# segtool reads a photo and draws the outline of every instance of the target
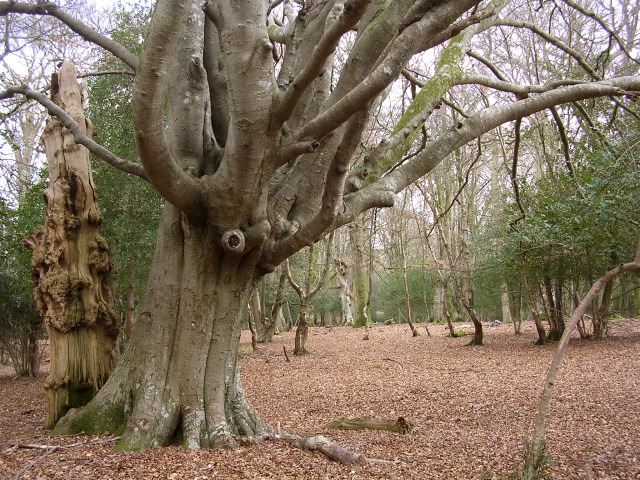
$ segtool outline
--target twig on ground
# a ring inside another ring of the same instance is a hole
[[[290,360],[287,353],[286,348],[287,347],[283,346],[284,355],[286,360],[286,362],[290,362]]]
[[[122,438],[119,436],[106,439],[90,441],[77,442],[68,446],[56,445],[52,446],[48,445],[20,444],[16,445],[16,448],[32,449],[47,450],[44,454],[34,460],[20,470],[11,480],[17,480],[21,477],[38,462],[55,452],[55,451],[69,449],[74,447],[90,445],[99,444],[117,441]]]
[[[399,365],[404,372],[405,368],[404,365],[400,362],[396,360],[389,358],[385,358],[381,359],[384,361],[388,361],[393,362]]]

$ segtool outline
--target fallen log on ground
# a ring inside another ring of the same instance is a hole
[[[401,417],[396,420],[387,420],[371,418],[349,418],[336,420],[328,424],[328,428],[343,430],[353,430],[372,429],[389,431],[404,434],[410,433],[414,426]]]

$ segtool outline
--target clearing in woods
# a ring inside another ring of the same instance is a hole
[[[29,479],[301,479],[393,479],[464,478],[475,479],[508,478],[522,457],[526,436],[530,436],[544,377],[556,345],[536,346],[534,325],[525,324],[522,335],[515,338],[510,324],[486,329],[486,346],[465,348],[468,338],[448,338],[445,325],[431,325],[431,339],[420,324],[421,337],[412,338],[406,325],[376,326],[371,329],[371,341],[362,341],[364,331],[345,327],[312,329],[307,346],[313,354],[284,360],[283,345],[290,354],[294,341],[293,332],[277,336],[272,344],[261,345],[259,351],[242,356],[241,369],[244,385],[253,406],[270,425],[305,436],[321,434],[351,450],[388,462],[356,467],[341,466],[321,456],[274,441],[245,446],[233,451],[185,450],[180,447],[152,448],[140,453],[117,453],[108,437],[50,437],[42,429],[46,405],[42,388],[48,366],[45,358],[41,375],[35,379],[14,379],[10,367],[0,369],[0,478],[8,480],[30,465],[20,478]],[[554,478],[640,478],[640,319],[612,321],[609,339],[602,341],[572,340],[563,364],[547,428],[549,474]],[[415,426],[409,435],[372,430],[340,431],[327,429],[328,422],[345,417],[369,417],[393,419],[402,416]],[[243,332],[243,350],[250,351],[250,333]],[[55,449],[24,448],[28,446],[69,446]]]

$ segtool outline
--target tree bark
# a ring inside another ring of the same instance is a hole
[[[367,325],[370,321],[367,305],[368,289],[368,285],[365,258],[363,254],[364,250],[363,227],[359,222],[350,226],[350,237],[352,248],[354,262],[355,310],[354,327],[362,327]]]
[[[117,342],[118,326],[109,279],[111,265],[108,246],[98,232],[102,219],[96,202],[97,196],[92,180],[89,151],[73,142],[73,137],[57,118],[50,118],[43,135],[51,185],[44,193],[47,209],[45,224],[24,241],[32,251],[32,270],[34,294],[39,312],[46,322],[51,346],[51,371],[45,383],[48,401],[48,411],[44,427],[50,429],[69,408],[85,405],[104,383],[114,367],[112,352]],[[64,109],[84,130],[87,135],[92,135],[93,126],[84,116],[81,91],[77,81],[74,65],[64,61],[59,72],[52,79],[52,95],[55,103]]]
[[[171,204],[167,204],[163,212],[157,246],[146,292],[130,345],[110,379],[90,404],[64,423],[68,433],[97,434],[126,426],[118,448],[130,450],[140,450],[155,445],[181,444],[189,448],[235,446],[233,435],[252,435],[269,431],[268,427],[255,413],[247,401],[239,376],[237,354],[244,310],[257,280],[254,276],[256,256],[242,257],[220,249],[219,232],[203,223],[190,221]]]
[[[538,337],[536,344],[541,345],[546,342],[546,333],[539,314],[535,300],[530,283],[529,278],[525,274],[524,279],[525,286],[529,302],[529,307],[534,320]]]

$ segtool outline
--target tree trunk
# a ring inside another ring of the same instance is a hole
[[[220,232],[205,224],[191,221],[168,203],[164,209],[153,263],[145,296],[129,347],[107,383],[90,404],[64,424],[69,433],[99,434],[106,431],[113,432],[124,425],[125,429],[119,447],[130,450],[140,450],[153,445],[181,444],[189,448],[206,447],[231,447],[236,445],[232,435],[252,435],[269,430],[268,426],[256,415],[248,403],[240,381],[237,358],[244,309],[258,280],[255,276],[255,259],[259,252],[239,256],[220,249]]]
[[[432,317],[432,321],[436,322],[445,319],[444,310],[447,307],[444,305],[445,301],[445,285],[439,273],[434,276],[434,293],[433,302]]]
[[[504,323],[508,323],[511,319],[510,311],[509,306],[509,297],[508,288],[505,282],[502,286],[501,299],[502,321]]]
[[[133,330],[133,326],[135,322],[135,284],[132,280],[128,285],[126,299],[125,326],[125,339],[127,343],[131,336]]]
[[[411,308],[410,298],[408,284],[407,270],[406,255],[404,247],[403,239],[401,237],[400,242],[400,246],[402,259],[403,277],[403,283],[407,321],[408,324],[412,333],[412,337],[416,337],[420,335],[419,334],[412,321]]]
[[[541,345],[546,342],[546,333],[544,327],[540,318],[533,294],[529,279],[526,274],[524,277],[525,286],[527,293],[529,301],[529,307],[534,320],[538,337],[536,344]]]
[[[306,341],[308,337],[309,326],[308,321],[308,306],[306,302],[302,301],[300,307],[297,327],[296,328],[294,355],[302,355],[310,353],[305,347]]]
[[[273,341],[273,337],[277,329],[284,330],[284,326],[285,322],[283,314],[283,306],[286,301],[287,284],[288,286],[286,270],[283,268],[280,274],[278,286],[275,299],[270,311],[270,317],[267,323],[266,321],[263,337],[258,336],[258,341],[268,343]]]
[[[510,291],[508,299],[509,301],[509,308],[511,319],[513,323],[514,329],[514,335],[521,335],[522,319],[522,298],[521,285],[519,280],[517,287]]]
[[[612,280],[604,286],[599,308],[593,313],[593,336],[597,339],[601,339],[605,337],[608,327],[608,316],[610,312],[612,293],[613,289]]]
[[[352,311],[353,308],[352,295],[348,280],[349,270],[348,264],[344,261],[338,258],[335,259],[336,267],[336,275],[340,288],[341,314],[341,324],[346,325],[354,325],[354,319]]]
[[[96,192],[92,180],[89,151],[73,142],[73,135],[54,117],[47,122],[43,138],[49,168],[50,186],[44,193],[47,209],[45,224],[24,241],[33,252],[32,263],[33,286],[37,307],[47,326],[51,350],[51,370],[45,384],[48,400],[48,412],[44,428],[52,428],[60,417],[70,408],[85,405],[103,384],[114,367],[112,353],[117,341],[118,325],[111,288],[108,281],[111,265],[107,244],[98,233],[102,220],[96,202]],[[70,63],[64,61],[59,73],[52,78],[52,97],[84,130],[90,136],[93,128],[83,112],[81,91],[76,79],[75,67]]]
[[[366,265],[363,254],[364,250],[363,243],[363,228],[361,224],[357,223],[349,226],[350,236],[353,251],[354,265],[354,280],[355,300],[356,306],[355,311],[354,327],[363,327],[370,321],[367,309],[368,285],[367,278]]]
[[[451,337],[457,338],[459,336],[455,330],[449,311],[447,304],[446,291],[446,284],[443,293],[443,298],[442,305],[443,309],[442,311],[446,321]]]
[[[548,307],[548,317],[550,328],[547,339],[551,341],[555,341],[559,340],[562,334],[558,320],[557,312],[558,312],[554,297],[550,276],[545,275],[543,281],[544,289]]]

